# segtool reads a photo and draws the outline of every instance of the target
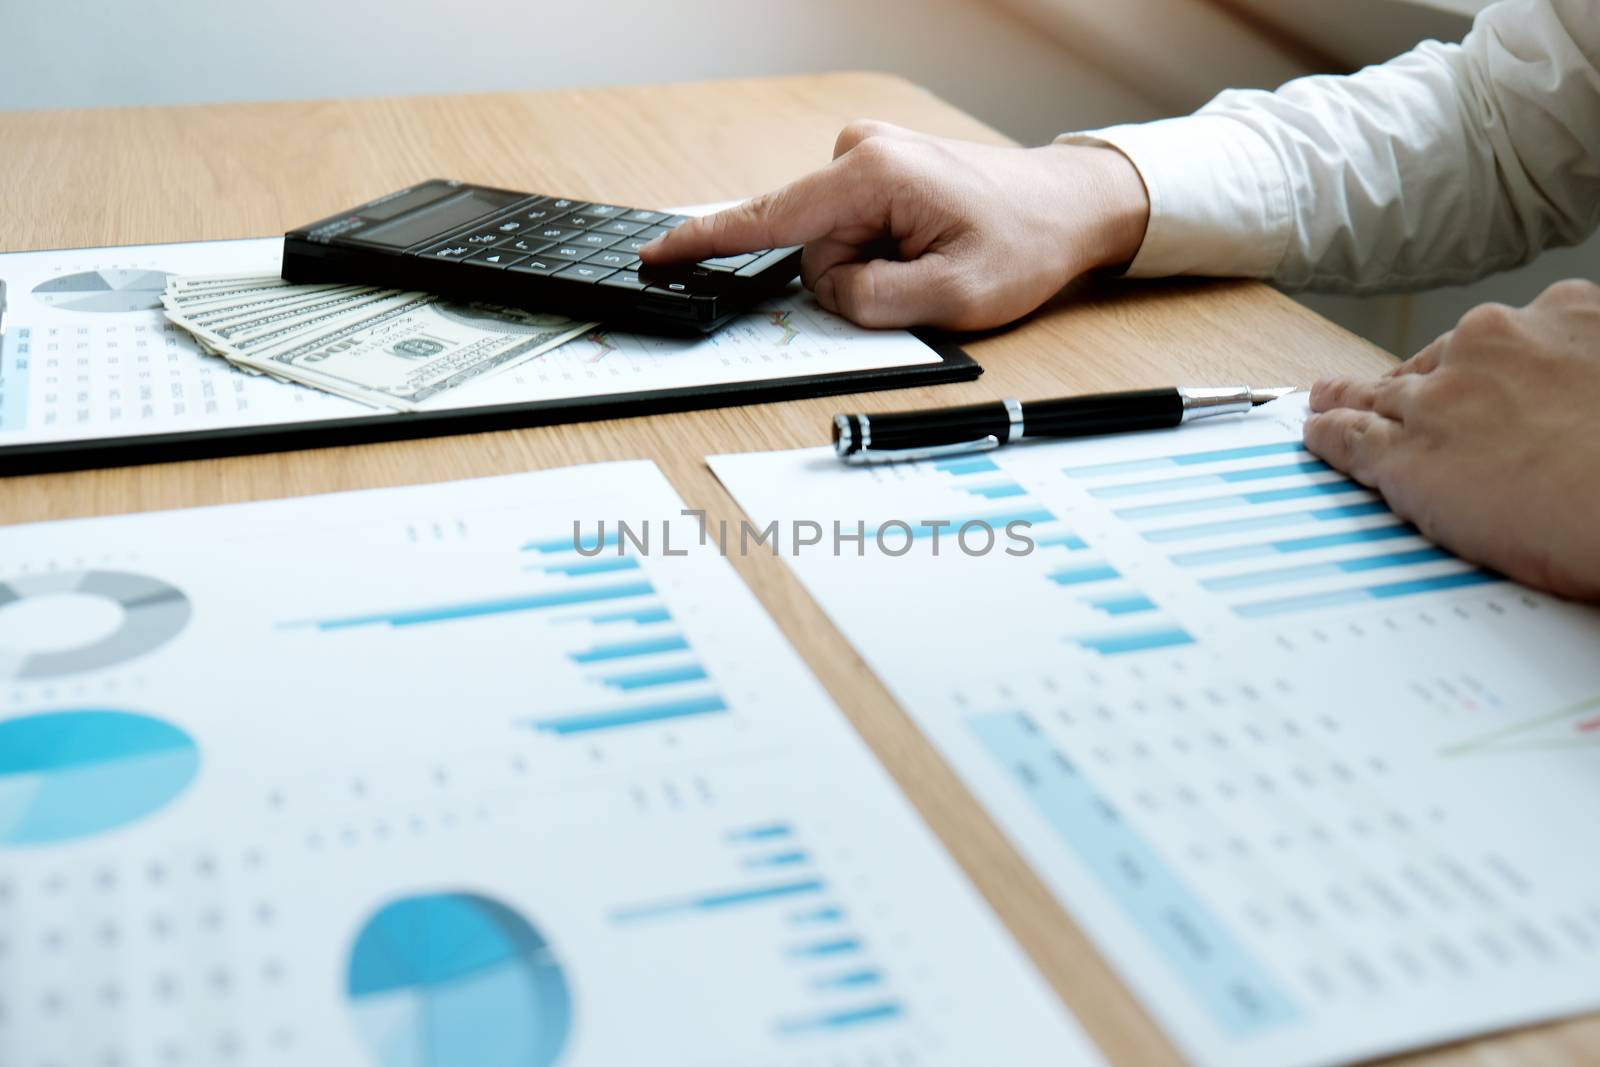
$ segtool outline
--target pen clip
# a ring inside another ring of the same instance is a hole
[[[1001,442],[997,436],[992,434],[970,441],[939,445],[886,450],[864,447],[839,457],[846,463],[852,465],[867,465],[894,462],[926,460],[967,453],[980,452],[998,448]]]

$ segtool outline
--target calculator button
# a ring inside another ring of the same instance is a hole
[[[624,220],[642,225],[651,225],[656,224],[668,217],[663,213],[639,209],[634,209],[627,212],[620,217]]]
[[[602,225],[608,220],[603,217],[592,215],[586,209],[569,215],[561,220],[561,224],[574,228],[587,229]]]
[[[713,270],[724,271],[735,271],[745,266],[759,258],[758,254],[742,254],[702,260],[699,265]]]
[[[420,254],[424,257],[438,259],[461,259],[473,253],[476,249],[463,243],[447,242],[425,250]]]
[[[508,218],[485,227],[485,232],[494,232],[503,235],[514,235],[519,233],[530,225],[519,218]]]
[[[532,235],[542,240],[554,243],[562,243],[569,242],[583,231],[561,225],[554,225],[540,229]]]
[[[594,250],[588,247],[573,245],[562,245],[558,244],[547,248],[541,255],[551,258],[558,258],[570,261],[580,261],[587,257]]]
[[[608,220],[623,215],[628,209],[612,205],[600,204],[589,204],[582,210],[582,214],[601,220]]]
[[[599,285],[639,291],[647,288],[646,283],[642,282],[637,273],[632,271],[618,271],[599,281]]]
[[[559,212],[568,212],[583,206],[588,206],[570,199],[553,199],[540,206]]]
[[[690,300],[689,286],[682,282],[669,282],[662,285],[649,285],[644,291],[646,295],[677,300]]]
[[[689,216],[679,215],[672,215],[662,220],[657,225],[669,229],[674,229],[686,222],[691,220]]]
[[[613,269],[592,264],[578,263],[567,267],[559,272],[556,276],[558,277],[587,282],[597,282],[615,273]]]
[[[657,225],[639,231],[635,236],[645,240],[650,240],[663,235],[669,231],[667,228]]]
[[[523,272],[544,275],[549,275],[569,264],[568,261],[549,257],[538,255],[509,266],[513,272]]]
[[[626,250],[635,254],[652,239],[639,236],[624,240],[613,247],[619,250]]]
[[[596,252],[586,257],[585,262],[610,267],[614,269],[627,269],[638,262],[638,258],[626,250],[608,249]]]
[[[619,219],[612,219],[596,229],[604,232],[620,236],[626,236],[631,237],[646,228],[644,224]]]
[[[517,217],[533,226],[549,226],[568,213],[545,205],[520,212]]]
[[[493,246],[511,239],[515,235],[506,233],[502,233],[492,229],[486,229],[458,239],[462,243],[468,244],[476,249]]]
[[[596,230],[583,233],[572,239],[571,243],[583,246],[593,250],[608,248],[620,241],[621,237]]]
[[[549,248],[550,242],[531,237],[529,238],[518,238],[507,241],[502,245],[505,249],[525,254],[535,254]]]
[[[464,261],[478,266],[491,267],[504,269],[522,261],[528,257],[500,248],[489,248],[480,251],[469,257]]]

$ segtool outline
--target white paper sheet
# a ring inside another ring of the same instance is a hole
[[[1600,1006],[1600,853],[1594,848],[1593,813],[1600,808],[1600,613],[1520,589],[1431,547],[1368,493],[1299,448],[1304,396],[1250,416],[1166,432],[1008,448],[985,455],[875,469],[844,468],[825,450],[714,457],[713,467],[759,528],[777,519],[784,558],[1181,1045],[1199,1062],[1230,1067],[1335,1063]],[[981,522],[968,528],[969,557],[954,535],[977,518],[998,533],[989,554]],[[949,519],[936,557],[925,520]],[[898,520],[923,531],[908,553]],[[833,522],[848,536],[834,554]]]
[[[8,300],[0,343],[0,446],[66,439],[91,439],[393,414],[300,386],[247,374],[201,351],[183,331],[165,321],[159,300],[167,275],[248,272],[277,273],[281,262],[281,238],[0,254],[0,279],[6,283]],[[939,355],[904,331],[867,331],[824,311],[797,285],[709,336],[687,340],[599,331],[460,391],[450,406],[469,407],[694,387],[936,363]]]
[[[826,1064],[1098,1064],[1098,1055],[840,716],[725,561],[695,541],[676,494],[650,463],[619,463],[441,485],[0,529],[0,1063],[374,1064],[378,1067]],[[677,523],[670,544],[655,525],[649,555],[603,547],[596,522]],[[581,518],[595,555],[574,551],[573,520]]]

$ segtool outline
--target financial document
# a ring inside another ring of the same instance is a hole
[[[411,488],[0,529],[0,1064],[304,1064],[388,1067],[614,1067],[618,1065],[1098,1065],[1097,1054],[724,561],[698,542],[680,501],[654,465],[637,461]],[[618,519],[651,538],[648,553],[618,536]]]
[[[281,238],[0,254],[0,279],[6,283],[9,304],[0,336],[0,446],[242,427],[396,414],[392,411],[245,371],[205,352],[189,334],[165,319],[160,301],[172,275],[277,274],[281,261]],[[937,363],[940,356],[905,331],[867,331],[823,310],[797,285],[708,337],[675,340],[594,329],[566,345],[439,397],[431,406],[465,408],[663,390]],[[440,304],[438,313],[458,327],[512,334],[531,332],[526,319],[481,304]]]
[[[711,465],[762,533],[770,522],[782,556],[1189,1056],[1217,1066],[1334,1064],[1600,1006],[1600,860],[1593,846],[1593,812],[1600,809],[1600,612],[1531,592],[1432,546],[1377,498],[1302,449],[1303,394],[1249,416],[1163,432],[1048,444],[871,469],[842,467],[827,449],[714,457]]]

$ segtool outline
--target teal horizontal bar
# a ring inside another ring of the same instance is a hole
[[[744,860],[743,866],[748,868],[779,867],[802,865],[808,863],[810,858],[808,854],[802,851],[792,851],[765,856],[751,857]]]
[[[1194,638],[1186,631],[1175,626],[1157,629],[1135,632],[1076,638],[1076,643],[1086,649],[1105,655],[1112,655],[1146,651],[1195,643]]]
[[[1322,461],[1314,459],[1292,464],[1224,471],[1215,473],[1094,487],[1089,495],[1105,499],[1159,492],[1177,491],[1205,486],[1239,483],[1326,472],[1331,469]]]
[[[1157,543],[1226,535],[1284,526],[1329,521],[1388,513],[1389,509],[1380,500],[1333,506],[1305,511],[1252,516],[1229,520],[1144,531],[1141,535],[1145,540]]]
[[[1476,570],[1462,573],[1406,581],[1370,587],[1369,591],[1374,598],[1384,599],[1505,581],[1502,576],[1494,572],[1483,570]]]
[[[601,680],[606,685],[626,691],[630,691],[658,686],[705,680],[708,676],[704,668],[697,664],[687,664],[678,666],[605,677]]]
[[[597,645],[588,649],[568,654],[568,658],[579,664],[584,664],[667,652],[688,650],[688,641],[680,635],[666,635],[660,637],[628,642]]]
[[[1302,442],[1281,442],[1252,446],[1181,454],[1143,459],[1065,468],[1064,473],[1076,478],[1095,477],[1160,469],[1165,467],[1184,466],[1258,458],[1262,456],[1292,454],[1306,451]]]
[[[622,585],[593,587],[487,600],[369,614],[317,621],[315,625],[323,631],[382,624],[398,627],[593,602],[650,594],[655,592],[649,582],[637,582]]]
[[[992,460],[985,457],[960,457],[935,461],[933,467],[953,476],[961,476],[998,471],[998,467]]]
[[[1051,547],[1060,546],[1072,551],[1085,549],[1089,546],[1082,538],[1075,534],[1067,533],[1035,539],[1035,546],[1040,547]]]
[[[767,902],[773,900],[823,891],[825,886],[821,880],[809,879],[789,883],[716,892],[676,900],[644,904],[614,911],[610,917],[615,921],[632,921],[676,913],[713,910]]]
[[[1450,554],[1438,548],[1431,547],[1407,552],[1391,553],[1349,560],[1333,561],[1216,577],[1203,580],[1200,585],[1211,591],[1230,591],[1286,582],[1311,580],[1370,570],[1432,562],[1451,558]]]
[[[1058,585],[1074,585],[1106,580],[1120,577],[1119,572],[1109,564],[1096,563],[1052,572],[1048,577]]]
[[[615,546],[618,542],[618,535],[616,529],[601,536],[584,539],[580,536],[552,539],[530,542],[522,546],[522,551],[534,551],[546,554],[579,551],[580,547],[586,551],[595,552],[605,547]]]
[[[770,840],[789,837],[792,833],[792,827],[786,823],[772,823],[756,826],[743,828],[729,832],[727,836],[728,840],[737,842]]]
[[[1141,594],[1128,594],[1087,598],[1087,602],[1095,608],[1113,616],[1140,613],[1157,609],[1157,604],[1148,597]]]
[[[864,947],[857,938],[841,938],[790,948],[788,955],[795,958],[827,957],[858,952]]]
[[[780,1032],[787,1034],[803,1033],[807,1031],[844,1029],[870,1023],[886,1021],[901,1017],[905,1012],[899,1004],[887,1003],[867,1007],[836,1012],[808,1019],[796,1020],[784,1023],[779,1028]]]
[[[866,969],[818,978],[813,983],[813,987],[821,990],[861,988],[879,985],[883,982],[883,974],[876,970]]]
[[[982,496],[989,499],[998,499],[1025,496],[1027,491],[1021,486],[1014,483],[996,485],[967,487],[965,491],[973,495]]]
[[[641,566],[636,558],[628,557],[591,560],[575,563],[538,566],[534,568],[549,573],[559,573],[571,576],[578,576],[627,570],[638,570]]]
[[[721,697],[712,695],[664,703],[531,721],[537,731],[564,736],[617,728],[622,728],[674,719],[727,711],[727,706]]]
[[[671,617],[669,610],[663,607],[652,607],[638,610],[600,614],[592,617],[590,621],[596,624],[606,624],[629,621],[642,625],[670,621]]]
[[[828,906],[807,911],[794,913],[789,917],[791,922],[797,924],[805,924],[821,922],[837,922],[845,920],[845,913],[841,908],[834,906]]]
[[[938,528],[942,536],[955,536],[967,523],[982,523],[997,531],[1003,531],[1013,522],[1020,522],[1029,524],[1054,522],[1056,518],[1052,512],[1042,508],[1034,508],[1020,511],[970,515],[948,519],[948,525]],[[908,523],[913,539],[930,538],[936,530],[919,522]],[[900,533],[897,527],[894,533]]]
[[[1235,606],[1234,611],[1244,618],[1260,618],[1337,607],[1374,599],[1387,599],[1503,581],[1502,577],[1492,572],[1474,570],[1445,575],[1370,586],[1254,602]]]
[[[1114,514],[1123,519],[1136,520],[1169,516],[1248,505],[1262,505],[1326,495],[1333,495],[1366,490],[1357,483],[1343,478],[1337,480],[1275,490],[1263,490],[1222,496],[1208,497],[1115,509]]]
[[[1416,536],[1417,530],[1408,524],[1397,524],[1328,534],[1181,553],[1171,556],[1173,562],[1181,566],[1201,566],[1271,556],[1321,550],[1329,548],[1399,539]]]

